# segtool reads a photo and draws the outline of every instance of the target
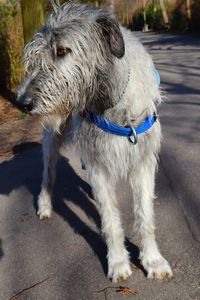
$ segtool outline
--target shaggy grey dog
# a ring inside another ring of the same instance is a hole
[[[135,220],[135,229],[141,239],[141,247],[140,258],[149,278],[163,279],[172,277],[172,272],[168,263],[160,253],[155,238],[155,231],[153,205],[154,193],[154,182],[157,163],[157,156],[160,148],[161,132],[159,119],[147,130],[137,136],[135,128],[141,125],[147,117],[151,117],[156,113],[157,107],[161,101],[161,96],[156,79],[154,66],[150,57],[132,33],[120,26],[110,11],[85,5],[75,4],[68,2],[59,7],[54,3],[54,11],[48,18],[45,24],[35,35],[25,48],[24,55],[24,62],[26,70],[26,76],[24,82],[19,86],[17,94],[17,103],[24,110],[41,116],[42,121],[45,126],[43,144],[44,167],[42,184],[38,202],[38,214],[40,219],[50,218],[52,211],[51,197],[55,173],[55,166],[60,146],[64,143],[70,142],[74,144],[87,170],[102,222],[102,231],[108,247],[108,276],[115,282],[125,279],[132,273],[129,260],[129,255],[124,245],[124,232],[122,228],[116,193],[116,184],[121,177],[130,181],[133,193]],[[103,120],[106,126],[111,122],[120,126],[124,129],[130,128],[132,136],[127,137],[106,132],[94,122],[94,115],[97,120]]]

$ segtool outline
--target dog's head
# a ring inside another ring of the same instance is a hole
[[[17,104],[25,111],[40,115],[57,114],[65,114],[74,110],[81,111],[86,107],[93,107],[98,110],[104,110],[112,105],[112,91],[113,83],[112,79],[114,76],[113,67],[117,60],[121,59],[124,55],[125,50],[123,37],[118,23],[109,10],[101,9],[85,5],[66,3],[55,12],[50,15],[42,28],[34,35],[32,40],[26,46],[24,52],[24,62],[26,73],[25,79],[17,90]]]

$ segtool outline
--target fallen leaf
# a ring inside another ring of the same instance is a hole
[[[125,296],[131,296],[139,294],[132,288],[126,287],[124,287],[120,286],[116,291],[118,293]]]

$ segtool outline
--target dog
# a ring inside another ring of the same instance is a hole
[[[61,6],[52,1],[54,10],[49,16],[43,26],[26,46],[24,52],[24,63],[26,74],[24,81],[18,86],[16,102],[20,109],[34,115],[39,115],[44,125],[43,150],[44,166],[41,190],[38,200],[38,215],[40,219],[50,218],[52,213],[51,197],[55,175],[55,167],[61,145],[73,142],[88,173],[102,223],[102,230],[108,249],[108,276],[114,283],[125,279],[132,274],[129,258],[129,254],[124,245],[124,234],[116,194],[116,185],[119,179],[123,178],[129,181],[133,192],[135,223],[135,229],[141,238],[140,253],[140,258],[148,278],[162,279],[171,278],[173,274],[169,264],[160,253],[155,238],[154,211],[153,207],[155,176],[161,139],[161,129],[159,119],[156,119],[157,109],[162,100],[161,93],[158,84],[158,75],[151,58],[136,37],[130,31],[119,25],[114,15],[109,10],[70,2],[65,3]]]

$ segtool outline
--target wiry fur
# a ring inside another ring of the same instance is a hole
[[[52,208],[51,201],[52,191],[55,174],[55,166],[60,144],[72,142],[75,146],[88,172],[96,201],[102,221],[102,231],[105,237],[108,248],[108,276],[115,282],[128,277],[131,273],[128,253],[124,245],[124,237],[115,189],[117,181],[120,177],[129,179],[133,190],[135,218],[135,228],[141,238],[141,261],[149,277],[161,279],[172,276],[172,272],[168,263],[160,254],[155,239],[155,231],[153,207],[154,191],[154,180],[157,163],[157,157],[160,147],[161,133],[159,119],[149,131],[138,136],[138,144],[134,146],[124,137],[120,137],[106,133],[86,119],[81,118],[80,114],[85,108],[94,111],[123,126],[138,126],[148,115],[152,115],[161,101],[160,91],[155,78],[153,61],[132,33],[124,28],[120,27],[110,11],[89,6],[70,3],[66,3],[55,12],[50,15],[45,24],[34,36],[32,40],[26,47],[24,53],[24,60],[27,73],[25,80],[18,89],[18,102],[31,97],[35,100],[32,114],[40,114],[46,126],[43,143],[44,167],[42,187],[38,202],[38,214],[41,219],[51,216]],[[72,49],[70,53],[61,59],[56,56],[57,47],[62,46]]]

